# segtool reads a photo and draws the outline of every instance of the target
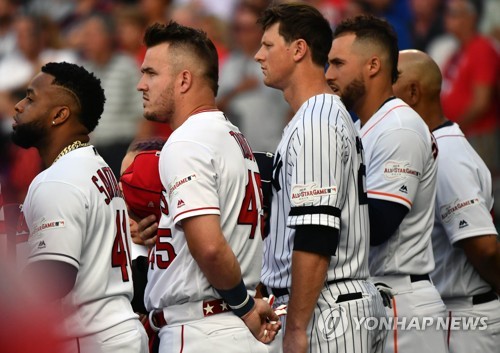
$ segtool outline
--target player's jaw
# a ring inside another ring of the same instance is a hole
[[[42,145],[44,141],[47,137],[47,133],[46,129],[41,121],[37,120],[25,123],[20,123],[18,116],[14,117],[15,122],[13,125],[13,130],[11,134],[12,142],[21,147],[24,148],[36,147]]]
[[[341,88],[339,84],[330,85],[334,91],[334,93],[340,96],[344,104],[348,110],[354,110],[357,103],[366,93],[366,89],[364,81],[362,77],[358,77],[352,81],[343,88]]]

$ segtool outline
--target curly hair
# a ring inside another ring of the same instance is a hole
[[[191,55],[195,56],[199,63],[204,67],[205,71],[204,75],[216,97],[218,89],[219,68],[218,65],[218,55],[215,46],[204,31],[184,26],[179,24],[172,20],[168,24],[162,24],[156,23],[147,28],[144,37],[144,43],[149,48],[164,43],[169,43],[172,48],[181,48],[189,51]]]
[[[161,150],[166,142],[166,138],[158,137],[154,137],[152,138],[140,140],[134,140],[129,146],[127,150],[127,154],[129,152],[137,152],[157,150]]]
[[[54,77],[52,84],[63,87],[71,92],[80,108],[80,113],[78,116],[79,121],[86,127],[90,134],[98,124],[98,122],[104,109],[104,104],[106,100],[104,90],[101,86],[101,82],[94,74],[89,72],[83,67],[75,64],[64,62],[57,63],[52,62],[42,66],[41,71]]]
[[[331,47],[333,38],[330,24],[316,8],[310,5],[301,3],[283,3],[266,9],[258,21],[264,30],[267,29],[276,23],[279,23],[279,33],[285,40],[288,44],[297,39],[303,39],[310,48],[313,62],[318,65],[323,66],[327,63],[329,51]]]
[[[397,35],[394,29],[386,20],[378,18],[372,15],[361,15],[346,19],[339,24],[335,30],[334,35],[334,39],[344,34],[351,33],[355,34],[357,42],[359,40],[375,43],[383,48],[387,53],[389,57],[389,61],[392,83],[396,83],[398,76],[398,68],[397,70],[399,52]]]

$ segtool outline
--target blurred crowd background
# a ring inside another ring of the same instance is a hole
[[[26,85],[41,66],[50,61],[67,61],[83,65],[101,79],[107,99],[103,116],[90,140],[117,174],[127,148],[132,141],[156,136],[165,137],[170,133],[168,126],[145,121],[142,117],[142,98],[136,88],[145,51],[142,41],[144,29],[155,21],[165,23],[172,19],[182,24],[203,29],[215,43],[220,57],[220,87],[218,97],[218,105],[248,138],[254,150],[274,152],[283,128],[292,115],[280,92],[263,86],[260,65],[252,59],[260,44],[262,32],[256,21],[262,11],[270,4],[271,0],[0,0],[0,180],[5,203],[22,203],[29,184],[42,167],[36,149],[24,150],[12,145],[9,138],[15,104],[24,97]],[[448,118],[460,122],[468,108],[475,115],[462,123],[465,132],[488,165],[493,175],[496,194],[500,194],[500,150],[498,140],[500,89],[500,0],[469,1],[465,0],[309,0],[327,17],[333,29],[344,18],[363,13],[370,13],[387,19],[397,31],[400,49],[416,48],[428,52],[441,68],[444,76],[443,103]],[[500,207],[496,212],[500,219]]]

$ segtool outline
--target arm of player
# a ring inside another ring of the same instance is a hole
[[[75,284],[78,271],[78,269],[70,264],[65,262],[52,260],[41,260],[29,264],[24,271],[23,277],[27,279],[27,283],[31,283],[32,285],[31,289],[37,294],[37,299],[42,303],[51,302],[62,298],[68,294],[73,288]]]
[[[288,304],[285,333],[283,343],[283,351],[289,353],[303,353],[307,351],[308,342],[306,330],[317,302],[320,292],[324,285],[330,258],[324,255],[310,252],[294,250],[292,256],[292,283],[290,299]]]
[[[218,290],[230,290],[238,286],[242,279],[240,266],[237,259],[222,233],[219,215],[201,215],[188,218],[182,220],[182,224],[189,249],[193,257],[211,285]],[[270,306],[264,300],[258,300],[250,311],[242,317],[242,319],[256,338],[266,343],[272,341],[278,329],[266,320],[275,321],[279,319]]]
[[[484,280],[488,282],[499,295],[500,293],[500,242],[497,241],[496,235],[483,235],[485,236],[480,236],[468,238],[458,241],[457,245],[463,249],[469,261]]]

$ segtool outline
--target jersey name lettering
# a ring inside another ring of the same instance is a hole
[[[99,191],[106,196],[105,203],[108,205],[114,197],[122,197],[122,194],[120,190],[117,182],[112,171],[109,167],[104,167],[97,171],[97,175],[92,176],[92,181]]]
[[[254,160],[253,152],[252,151],[246,139],[243,134],[232,131],[231,130],[230,134],[236,141],[240,147],[240,148],[245,159]]]

